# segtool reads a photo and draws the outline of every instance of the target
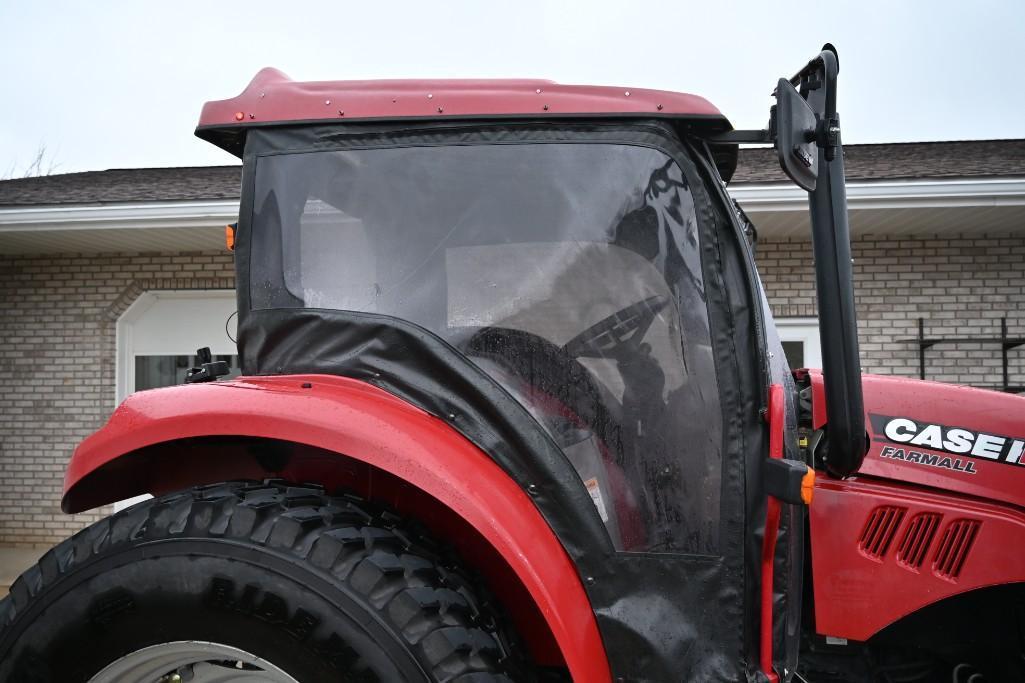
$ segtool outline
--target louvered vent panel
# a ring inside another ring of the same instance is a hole
[[[972,519],[961,519],[952,521],[945,529],[933,560],[933,569],[935,574],[949,580],[956,580],[961,573],[968,555],[977,536],[981,523]]]
[[[859,540],[859,549],[865,555],[873,559],[881,560],[887,552],[906,513],[906,509],[892,506],[883,506],[871,511]]]
[[[898,562],[905,567],[917,570],[921,568],[936,535],[942,516],[936,513],[921,513],[911,518],[898,548],[897,555]]]

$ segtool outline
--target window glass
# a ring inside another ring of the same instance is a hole
[[[821,368],[821,348],[819,338],[818,320],[814,318],[777,318],[776,325],[778,335],[782,342],[784,352],[791,368],[795,369],[808,368]]]
[[[367,149],[265,156],[257,160],[252,233],[250,298],[253,308],[321,308],[382,314],[416,323],[446,340],[511,393],[555,440],[576,469],[618,549],[713,554],[718,551],[722,426],[700,263],[694,199],[680,166],[659,150],[626,145],[549,143]]]
[[[804,341],[782,341],[782,347],[790,368],[804,368]]]
[[[183,384],[188,370],[194,367],[200,367],[202,361],[195,355],[135,355],[134,391],[139,391]],[[228,362],[230,374],[220,379],[227,379],[238,376],[240,372],[238,355],[215,355],[212,360]]]

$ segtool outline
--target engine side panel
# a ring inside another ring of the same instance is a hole
[[[983,587],[1025,581],[1025,553],[1015,551],[1025,545],[1025,513],[1017,509],[956,495],[928,492],[907,485],[857,478],[841,481],[819,477],[810,511],[811,551],[816,630],[819,634],[862,641],[916,610],[949,597]]]

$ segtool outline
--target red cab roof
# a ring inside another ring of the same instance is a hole
[[[634,117],[706,120],[728,130],[729,124],[718,109],[700,96],[656,90],[605,86],[561,85],[547,80],[397,80],[296,82],[272,67],[259,72],[242,93],[234,98],[209,102],[204,105],[196,135],[240,155],[241,132],[247,127],[295,122],[406,119],[537,117]]]

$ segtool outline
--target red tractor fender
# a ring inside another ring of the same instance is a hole
[[[402,511],[423,510],[428,528],[450,530],[452,537],[445,536],[483,576],[511,615],[535,656],[550,642],[545,659],[563,661],[575,681],[609,681],[611,677],[595,617],[573,562],[524,490],[490,458],[445,422],[374,386],[347,378],[317,375],[248,378],[165,388],[133,394],[116,409],[107,424],[77,447],[66,470],[62,507],[70,513],[147,492],[158,493],[226,479],[275,476],[333,486],[352,485],[363,495],[399,504]],[[306,456],[277,459],[275,444],[302,451]],[[546,639],[524,631],[524,622],[549,632]],[[526,596],[530,609],[516,603]]]

